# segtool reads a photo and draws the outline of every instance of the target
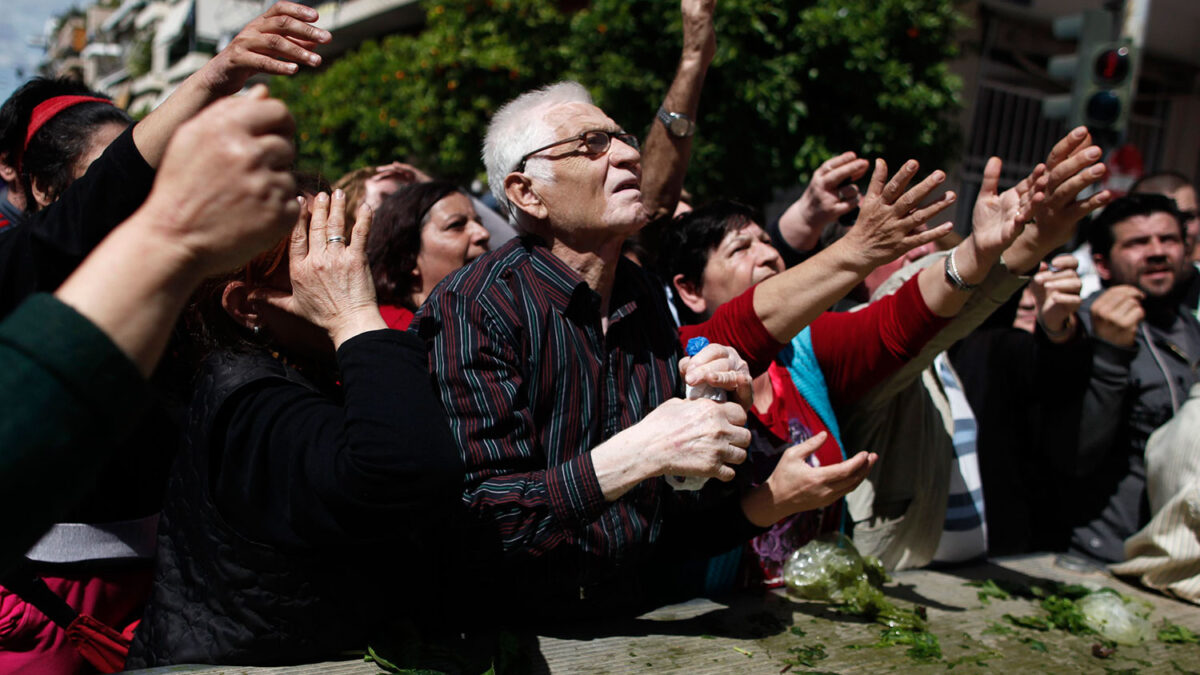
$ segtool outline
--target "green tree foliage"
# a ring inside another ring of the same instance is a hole
[[[368,41],[319,73],[276,79],[274,90],[290,104],[299,124],[301,167],[335,176],[357,166],[407,158],[435,174],[464,182],[484,175],[478,151],[490,112],[525,89],[566,78],[580,80],[619,124],[643,134],[673,78],[681,41],[678,3],[665,0],[594,0],[585,9],[565,14],[554,0],[446,0],[427,5],[427,25],[420,33]],[[896,163],[914,156],[930,167],[943,164],[954,151],[958,136],[950,115],[956,110],[959,83],[946,64],[955,54],[955,33],[964,23],[950,0],[719,0],[717,12],[718,53],[706,79],[688,187],[702,197],[734,196],[756,204],[768,200],[773,188],[803,181],[827,157],[850,148],[866,156],[882,155]]]

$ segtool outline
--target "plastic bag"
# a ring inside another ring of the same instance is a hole
[[[1153,635],[1149,616],[1152,608],[1141,601],[1124,598],[1115,592],[1094,592],[1076,601],[1087,626],[1105,638],[1124,645],[1136,645],[1148,639]]]
[[[803,598],[839,602],[846,600],[845,592],[855,590],[864,582],[873,586],[881,585],[887,578],[878,560],[860,555],[850,539],[839,533],[831,537],[825,537],[812,541],[795,551],[784,565],[784,580],[790,591]]]

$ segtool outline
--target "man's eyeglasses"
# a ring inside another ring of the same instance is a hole
[[[526,163],[531,156],[551,148],[576,142],[582,142],[581,151],[590,156],[597,156],[602,155],[609,150],[613,137],[630,146],[635,150],[639,150],[639,142],[635,135],[624,132],[613,132],[602,130],[589,130],[577,135],[548,144],[523,155],[518,162],[515,169],[516,172],[524,172]]]

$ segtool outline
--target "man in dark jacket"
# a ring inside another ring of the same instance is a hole
[[[1191,311],[1200,293],[1200,280],[1186,260],[1183,222],[1173,201],[1160,195],[1137,194],[1114,201],[1094,222],[1089,233],[1097,270],[1106,288],[1086,300],[1079,313],[1090,336],[1091,370],[1084,395],[1078,446],[1064,468],[1079,479],[1070,549],[1108,563],[1124,560],[1123,541],[1147,523],[1150,515],[1146,498],[1144,450],[1149,435],[1174,415],[1197,380],[1197,365],[1200,360],[1200,325]]]

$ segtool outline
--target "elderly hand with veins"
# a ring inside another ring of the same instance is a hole
[[[339,189],[331,196],[322,192],[315,197],[311,215],[300,198],[301,214],[294,227],[289,249],[290,293],[269,288],[255,289],[252,297],[302,318],[326,330],[336,349],[345,341],[363,332],[387,328],[377,306],[374,284],[365,250],[372,220],[372,210],[364,204],[359,207],[352,231],[345,240],[345,193]]]
[[[753,405],[752,380],[748,365],[733,348],[718,344],[709,344],[693,357],[685,357],[679,361],[679,372],[688,386],[708,385],[730,392],[729,400],[738,403],[748,410]]]

